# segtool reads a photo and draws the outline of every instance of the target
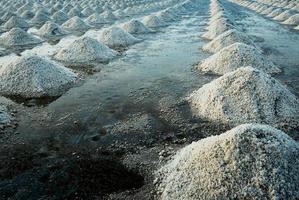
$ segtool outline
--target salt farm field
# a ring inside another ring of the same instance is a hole
[[[0,200],[117,199],[159,199],[164,200],[189,199],[299,199],[299,19],[299,3],[294,0],[185,0],[124,0],[38,1],[32,0],[0,1],[0,122]]]

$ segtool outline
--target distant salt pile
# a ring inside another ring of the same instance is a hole
[[[89,16],[86,20],[87,23],[93,26],[98,26],[106,23],[105,19],[98,14],[97,13],[93,13],[93,14]]]
[[[7,107],[1,104],[0,105],[0,127],[1,129],[4,125],[5,126],[11,122],[11,117],[8,113],[8,111]]]
[[[82,10],[82,13],[83,15],[88,17],[89,16],[93,14],[94,12],[93,8],[92,10],[89,6],[85,8]]]
[[[245,124],[237,127],[218,136],[209,137],[193,143],[178,151],[174,157],[163,167],[157,172],[158,188],[161,200],[172,200],[176,199],[187,200],[210,199],[297,199],[299,198],[299,144],[283,132],[270,126],[257,124]]]
[[[28,23],[21,17],[16,16],[12,16],[3,26],[3,27],[5,30],[9,30],[13,28],[19,28],[26,29],[30,27]]]
[[[108,23],[111,22],[113,22],[117,19],[115,15],[109,10],[106,11],[99,15]]]
[[[85,37],[77,39],[68,46],[60,50],[54,57],[55,59],[63,62],[70,65],[75,66],[77,65],[84,66],[96,64],[100,62],[106,62],[116,57],[117,53],[113,50],[107,47],[106,45],[102,44],[96,40],[88,37]]]
[[[73,17],[64,23],[62,24],[62,28],[68,31],[74,31],[83,32],[87,31],[90,27],[81,19],[79,17],[75,16],[76,17]]]
[[[50,21],[48,21],[38,30],[37,35],[38,35],[45,38],[50,39],[58,39],[63,37],[68,34],[66,33],[68,32],[63,31],[58,24],[54,23]]]
[[[258,69],[262,70],[267,73],[278,73],[282,71],[277,67],[270,61],[265,58],[255,47],[241,43],[235,43],[229,46],[222,49],[218,52],[204,60],[197,66],[199,70],[205,73],[211,73],[221,75],[225,74],[225,73],[233,71],[241,67],[251,66]]]
[[[80,10],[74,7],[75,8],[73,8],[68,12],[68,16],[71,18],[76,16],[80,18],[86,17],[81,13],[81,11]]]
[[[143,20],[143,22],[147,27],[152,28],[157,28],[167,26],[167,24],[160,18],[154,15],[149,15],[151,16],[146,16]]]
[[[283,12],[283,9],[279,8],[276,9],[266,16],[269,17],[273,18],[277,16]]]
[[[33,12],[29,10],[25,10],[20,16],[24,18],[25,19],[29,20],[33,18],[34,17],[34,13]]]
[[[55,12],[52,16],[53,21],[58,24],[61,24],[65,22],[69,19],[67,15],[68,14],[66,14],[62,11],[59,11]]]
[[[105,44],[111,48],[123,48],[134,44],[141,41],[130,34],[126,32],[122,29],[117,27],[111,27],[111,28],[104,30],[101,35],[100,40]]]
[[[22,46],[29,45],[33,45],[38,44],[42,42],[43,41],[39,39],[19,28],[14,28],[7,32],[5,33],[0,36],[0,44],[9,47]]]
[[[20,58],[8,65],[4,66],[0,69],[0,91],[1,95],[12,96],[17,96],[25,98],[37,98],[47,96],[59,96],[67,90],[73,86],[77,79],[77,75],[70,70],[59,64],[46,58],[35,56],[26,56]]]
[[[225,19],[221,18],[221,19],[216,20],[209,25],[208,30],[207,32],[202,35],[202,37],[208,39],[212,40],[213,39],[219,35],[231,29],[237,29],[232,25]]]
[[[134,19],[131,20],[123,25],[122,28],[128,32],[128,33],[133,34],[142,34],[152,32],[152,30],[151,30],[144,25],[143,23],[138,20]]]
[[[35,15],[30,21],[32,24],[40,26],[44,24],[46,22],[50,20],[49,14],[43,10],[42,9],[38,11],[37,11]]]
[[[175,16],[168,10],[164,10],[159,12],[155,15],[164,21],[166,22],[170,22],[175,21]]]
[[[298,122],[299,106],[299,102],[291,92],[278,81],[261,71],[251,67],[245,67],[226,74],[219,78],[205,85],[190,95],[188,99],[191,105],[194,115],[206,119],[231,125],[236,125],[244,123],[250,123],[254,122],[271,124],[273,125],[287,121],[294,120]]]
[[[294,14],[296,15],[293,15],[289,18],[283,22],[283,24],[292,25],[299,25],[299,14]]]
[[[291,17],[292,15],[290,11],[288,10],[287,10],[283,12],[277,16],[272,19],[279,21],[284,21]]]
[[[252,40],[245,34],[235,29],[231,29],[221,34],[211,41],[203,46],[203,50],[208,51],[213,53],[217,52],[223,48],[238,42],[254,46],[254,44]]]

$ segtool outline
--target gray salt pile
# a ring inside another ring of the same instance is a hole
[[[79,65],[82,66],[86,66],[96,64],[100,62],[106,62],[116,57],[117,53],[113,50],[107,47],[106,45],[102,44],[96,40],[88,37],[84,37],[76,40],[68,46],[60,50],[54,57],[55,59],[63,62],[70,65],[75,66]]]
[[[58,24],[54,23],[50,21],[48,21],[38,30],[37,35],[38,35],[44,38],[51,39],[58,39],[63,37],[68,34],[66,33],[68,32],[63,31]]]
[[[87,25],[83,20],[76,16],[74,17],[73,17],[64,23],[62,24],[62,28],[68,31],[80,32],[84,32],[88,30],[91,27]]]
[[[50,21],[50,18],[48,13],[41,9],[42,10],[37,11],[35,15],[30,21],[32,24],[40,26],[44,24],[45,22]]]
[[[277,16],[272,19],[279,21],[284,21],[291,17],[292,16],[291,11],[287,10],[283,12]]]
[[[94,10],[89,7],[87,7],[83,9],[82,12],[83,15],[88,17],[89,16],[93,14],[94,12]]]
[[[4,126],[5,126],[11,122],[11,117],[8,113],[8,110],[6,106],[0,104],[0,128]],[[0,131],[1,133],[1,129]]]
[[[86,20],[87,23],[93,26],[98,26],[106,23],[105,19],[98,14],[97,13],[93,13],[95,14],[90,15]]]
[[[155,15],[164,21],[166,22],[170,22],[175,21],[175,16],[168,10],[164,10],[159,12]]]
[[[232,125],[238,125],[244,123],[265,123],[274,125],[279,123],[283,123],[287,121],[299,121],[299,102],[296,97],[284,86],[278,81],[263,72],[251,67],[244,67],[228,73],[217,79],[205,85],[190,95],[188,99],[191,105],[192,109],[194,115],[207,120]]]
[[[111,28],[104,30],[101,35],[100,40],[105,44],[111,48],[122,48],[127,47],[141,41],[141,40],[136,38],[130,34],[126,32],[122,29],[117,27],[111,27]]]
[[[24,56],[9,64],[0,68],[0,91],[1,95],[10,96],[16,96],[24,98],[36,98],[48,96],[60,96],[66,91],[74,85],[77,79],[77,75],[70,70],[66,68],[60,64],[46,58],[35,56]]]
[[[19,28],[14,28],[7,32],[5,33],[0,36],[0,44],[9,47],[24,46],[29,45],[33,45],[38,44],[42,42],[43,41],[39,39]]]
[[[0,47],[0,57],[10,54],[10,52],[9,51],[5,49]]]
[[[147,27],[152,28],[157,28],[167,26],[167,24],[160,18],[154,15],[149,15],[151,16],[146,16],[143,20],[143,22]]]
[[[235,27],[228,22],[228,20],[222,18],[217,20],[216,20],[211,23],[208,28],[208,31],[202,35],[203,38],[212,40],[213,39],[226,31],[230,30],[231,29],[235,29]]]
[[[68,13],[68,16],[71,18],[76,16],[80,18],[86,17],[81,13],[81,11],[80,10],[76,8],[72,8]]]
[[[34,13],[32,11],[28,10],[27,10],[23,12],[20,16],[28,20],[32,19],[34,17]]]
[[[238,42],[254,46],[254,44],[252,40],[245,34],[241,32],[234,29],[230,30],[229,30],[221,34],[211,41],[203,46],[203,50],[214,53],[217,52],[223,48]]]
[[[142,34],[152,32],[152,30],[151,30],[144,25],[143,23],[138,20],[134,19],[131,20],[123,25],[122,28],[128,32],[128,33],[133,34]]]
[[[17,28],[28,29],[30,27],[28,23],[22,18],[17,16],[13,16],[2,26],[5,30],[9,30],[13,28]]]
[[[109,10],[106,11],[99,15],[106,21],[104,22],[108,22],[107,23],[113,22],[117,19],[115,15]]]
[[[193,143],[178,151],[174,157],[163,167],[157,172],[158,188],[161,200],[172,200],[176,199],[185,200],[212,199],[267,199],[271,200],[280,199],[299,199],[299,144],[283,132],[270,126],[257,124],[245,124],[237,127],[218,136],[209,137]]]
[[[52,16],[53,21],[58,24],[61,24],[65,22],[69,19],[67,15],[62,11],[59,11],[55,12]]]
[[[206,73],[211,73],[221,75],[225,74],[225,73],[233,71],[241,67],[251,66],[258,69],[262,70],[267,73],[278,73],[282,71],[277,67],[270,61],[263,56],[255,47],[241,43],[235,43],[231,45],[222,49],[218,52],[204,60],[197,67],[201,72]]]
[[[283,24],[290,25],[299,25],[299,14],[294,14],[296,15],[293,15],[289,18],[283,22]]]

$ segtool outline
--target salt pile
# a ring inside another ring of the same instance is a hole
[[[34,13],[32,11],[28,10],[27,10],[23,12],[20,16],[24,18],[29,20],[33,18],[34,17]]]
[[[76,17],[73,17],[64,23],[62,24],[62,28],[68,31],[74,31],[83,32],[87,31],[90,27],[81,19],[79,17],[75,16]]]
[[[41,26],[42,25],[46,22],[50,20],[49,14],[43,10],[42,9],[38,11],[37,11],[35,15],[30,21],[32,24]]]
[[[45,96],[60,96],[66,91],[74,85],[77,79],[77,75],[70,70],[66,68],[60,64],[50,60],[49,59],[36,56],[24,56],[9,64],[0,68],[0,90],[1,95],[10,96],[16,96],[26,98],[37,98]]]
[[[62,11],[59,11],[55,12],[52,16],[53,21],[58,24],[61,24],[65,22],[69,19],[67,15]]]
[[[58,52],[54,57],[56,59],[63,62],[74,66],[79,65],[90,65],[95,64],[99,62],[106,62],[114,58],[117,54],[115,51],[107,47],[106,45],[102,44],[96,40],[88,37],[84,37],[76,40],[67,47],[64,48],[59,51]]]
[[[235,43],[231,45],[222,49],[218,52],[204,60],[197,66],[199,70],[205,73],[210,73],[222,75],[228,72],[233,71],[241,67],[251,66],[258,69],[265,71],[267,73],[278,73],[282,71],[275,66],[272,62],[266,59],[255,47],[251,46],[241,43]]]
[[[143,23],[148,27],[151,28],[155,28],[162,27],[167,25],[162,19],[154,15],[149,15],[151,16],[147,16],[143,19]]]
[[[277,16],[272,19],[279,21],[283,21],[286,20],[292,16],[291,12],[288,10],[287,10],[283,12]]]
[[[71,18],[76,16],[80,18],[86,17],[81,13],[81,11],[80,10],[76,8],[72,8],[68,13],[68,16]]]
[[[167,22],[175,21],[175,16],[168,10],[164,10],[159,12],[155,15],[164,21]]]
[[[30,34],[19,28],[14,28],[7,32],[5,33],[0,36],[0,44],[6,46],[10,47],[19,46],[32,45],[41,43],[42,41],[39,39]]]
[[[113,22],[117,19],[115,15],[109,10],[108,10],[104,12],[100,15],[107,23],[112,22]]]
[[[25,29],[29,28],[29,24],[22,18],[17,16],[12,16],[3,26],[3,27],[5,30],[9,30],[13,28],[18,28],[16,27],[20,28]]]
[[[50,39],[57,39],[61,38],[66,35],[67,35],[67,33],[61,29],[59,25],[55,23],[48,21],[38,30],[37,35],[38,35],[45,38]]]
[[[152,30],[151,30],[144,25],[143,23],[138,20],[134,19],[131,20],[123,25],[122,28],[128,32],[128,33],[135,34],[142,34],[152,32]]]
[[[292,16],[283,22],[283,24],[292,25],[299,25],[299,14],[296,14]]]
[[[0,47],[0,57],[7,55],[10,53],[9,51],[5,49]]]
[[[208,51],[213,53],[217,52],[223,48],[238,42],[254,46],[254,44],[252,40],[245,34],[236,30],[237,29],[231,29],[221,34],[208,43],[203,46],[203,50]]]
[[[159,185],[158,189],[161,195],[161,200],[172,200],[176,199],[187,200],[212,199],[299,199],[299,144],[283,132],[270,126],[257,124],[245,124],[237,127],[218,136],[209,137],[193,143],[178,151],[171,161],[159,170],[157,174],[157,178]]]
[[[6,106],[0,104],[0,128],[10,123],[11,121],[11,117],[8,113],[8,108],[7,110]]]
[[[86,19],[86,21],[88,24],[96,26],[101,25],[106,23],[105,19],[98,14],[96,13],[95,13],[91,15]]]
[[[89,16],[93,14],[94,13],[94,9],[93,11],[90,7],[87,7],[83,9],[82,12],[83,15],[88,17]]]
[[[208,28],[208,31],[202,35],[203,38],[210,39],[210,40],[213,39],[219,35],[231,29],[235,29],[235,27],[228,22],[228,20],[222,18],[217,20],[216,20],[211,23]]]
[[[105,29],[102,33],[100,37],[100,40],[105,44],[111,48],[121,48],[129,46],[141,41],[130,34],[126,32],[122,29],[117,27],[112,27],[108,29]]]
[[[295,96],[284,86],[278,81],[263,72],[251,67],[244,67],[228,73],[217,79],[205,85],[190,95],[188,99],[191,105],[194,115],[208,120],[231,125],[236,125],[244,123],[250,123],[254,122],[272,124],[274,125],[280,123],[293,119],[298,122],[299,108],[299,102]]]

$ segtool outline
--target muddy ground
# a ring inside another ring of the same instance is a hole
[[[99,66],[100,72],[85,73],[83,81],[58,99],[29,100],[1,98],[0,102],[7,104],[15,117],[14,123],[0,133],[0,159],[0,199],[54,199],[156,199],[153,172],[169,159],[171,155],[184,146],[207,136],[220,134],[231,127],[193,118],[184,99],[189,93],[218,77],[215,76],[201,75],[194,70],[193,65],[210,55],[201,50],[201,46],[207,42],[200,37],[209,18],[208,11],[208,1],[203,1],[197,9],[191,10],[179,20],[156,33],[143,36],[144,41],[131,47],[117,59],[107,65]],[[229,2],[225,2],[224,5],[244,32],[255,39],[256,44],[264,50],[267,57],[283,69],[283,73],[276,77],[288,86],[293,93],[299,96],[299,34],[295,31]],[[294,139],[299,140],[298,127],[281,126]]]

